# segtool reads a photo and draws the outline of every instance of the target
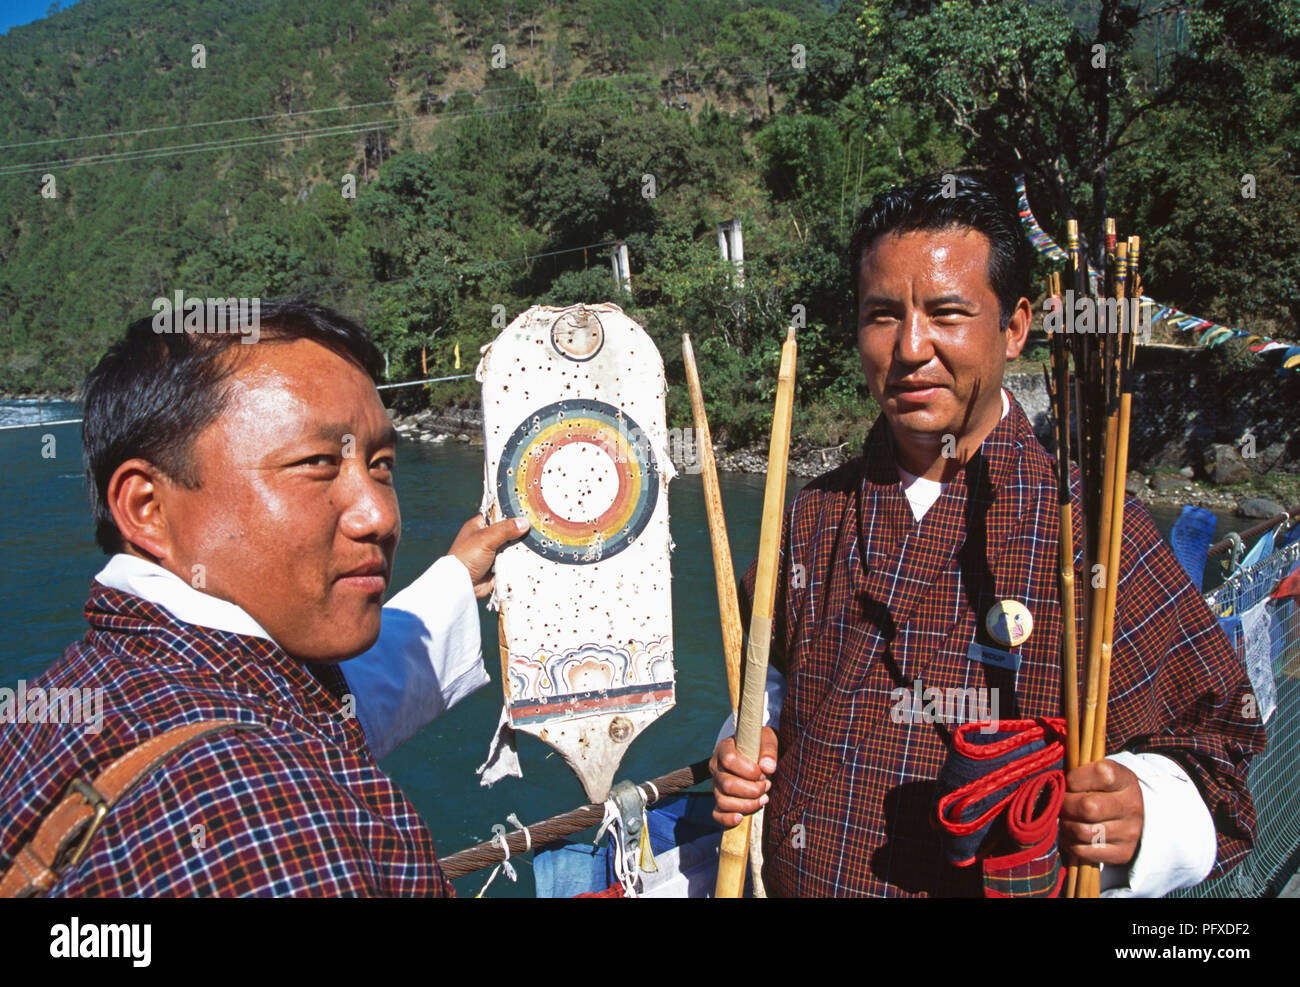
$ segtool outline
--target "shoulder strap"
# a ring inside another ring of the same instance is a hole
[[[42,823],[31,841],[19,849],[10,868],[0,881],[0,898],[42,896],[56,884],[60,874],[76,865],[84,855],[108,811],[175,752],[212,734],[226,730],[259,729],[260,725],[227,720],[207,720],[175,727],[135,747],[112,762],[91,783],[79,777],[73,780],[69,791]]]

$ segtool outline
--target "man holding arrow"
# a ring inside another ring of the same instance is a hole
[[[768,720],[757,765],[737,753],[731,737],[721,739],[712,760],[717,820],[728,827],[765,805],[764,876],[770,895],[979,895],[979,869],[949,865],[932,822],[935,781],[951,747],[952,724],[910,712],[895,697],[916,688],[989,696],[1004,719],[1061,715],[1056,489],[1052,463],[1018,405],[1001,386],[1005,363],[1021,353],[1031,323],[1026,255],[1014,206],[986,180],[961,174],[881,193],[863,215],[852,244],[858,347],[867,384],[882,409],[860,457],[807,485],[787,511],[768,683]],[[1132,500],[1126,508],[1105,759],[1070,771],[1060,815],[1060,847],[1078,861],[1103,864],[1102,889],[1112,895],[1157,896],[1239,863],[1252,844],[1255,819],[1245,774],[1265,740],[1244,668],[1144,510]],[[1080,611],[1087,579],[1075,579]]]

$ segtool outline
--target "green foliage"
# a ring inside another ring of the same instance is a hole
[[[538,305],[568,306],[583,303],[589,304],[604,300],[624,301],[626,293],[616,290],[611,269],[607,266],[563,272],[553,281],[548,289],[535,300]]]
[[[717,0],[343,0],[325,5],[304,0],[94,0],[0,38],[0,204],[0,389],[71,389],[129,318],[145,315],[158,294],[309,295],[361,318],[388,356],[392,380],[445,375],[468,371],[501,322],[532,304],[616,301],[647,326],[667,361],[671,422],[689,425],[680,354],[681,334],[692,334],[715,436],[737,445],[761,439],[768,428],[779,346],[792,320],[801,326],[797,434],[812,447],[857,446],[878,410],[864,388],[853,340],[846,247],[858,213],[876,191],[921,173],[972,165],[1024,169],[1040,220],[1059,239],[1066,216],[1088,217],[1102,201],[1143,239],[1147,293],[1190,311],[1288,337],[1300,319],[1300,24],[1295,1],[1205,0],[1192,11],[1190,42],[1177,51],[1153,10],[1124,1]],[[747,252],[743,278],[717,255],[717,223],[741,219]],[[605,244],[620,238],[630,246],[633,294],[615,289]],[[471,400],[473,381],[402,393],[403,402]],[[1099,37],[1112,61],[1108,93],[1088,64]],[[192,68],[190,45],[207,45],[207,69]],[[47,171],[58,180],[57,198],[39,194]],[[1154,83],[1155,40],[1163,38],[1160,86]],[[804,45],[806,68],[792,65],[792,44]],[[495,44],[505,45],[506,69],[490,62]],[[1256,197],[1242,198],[1244,174],[1255,177]]]

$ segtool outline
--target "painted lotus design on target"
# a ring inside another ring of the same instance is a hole
[[[671,698],[673,679],[672,655],[669,638],[661,638],[645,643],[630,641],[627,647],[586,645],[554,655],[541,655],[522,659],[512,656],[509,669],[511,721],[527,720],[542,711],[562,705],[571,712],[602,712],[655,699],[661,693]]]

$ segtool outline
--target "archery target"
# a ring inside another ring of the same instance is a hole
[[[504,445],[498,467],[497,496],[505,517],[526,516],[532,526],[523,543],[548,560],[571,564],[589,564],[616,555],[637,539],[652,518],[660,492],[660,482],[650,447],[637,423],[611,405],[593,400],[561,400],[538,410],[516,428]]]

